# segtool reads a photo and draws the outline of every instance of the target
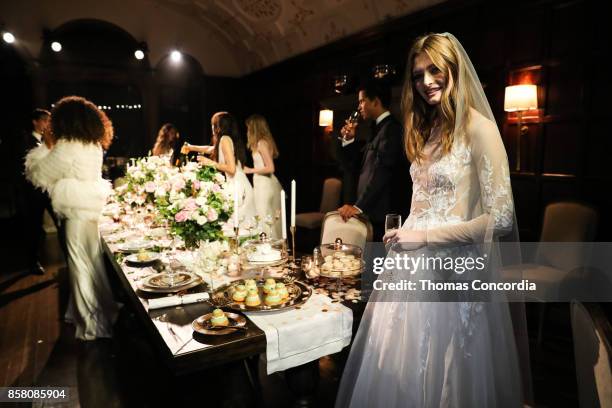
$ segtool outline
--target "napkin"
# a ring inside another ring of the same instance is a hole
[[[148,300],[148,310],[180,305],[200,302],[209,299],[209,294],[205,292],[201,292],[199,293],[188,294],[180,296],[178,295],[156,298]]]

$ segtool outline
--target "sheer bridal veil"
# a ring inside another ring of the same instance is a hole
[[[509,190],[512,205],[509,207],[501,202],[496,202],[494,193],[488,204],[490,213],[484,235],[483,241],[485,252],[489,254],[490,263],[489,268],[491,281],[501,281],[500,272],[505,266],[521,265],[521,253],[518,226],[513,204],[512,190]],[[490,121],[496,123],[494,116],[480,80],[472,63],[464,48],[454,35],[444,32],[442,35],[449,39],[458,54],[460,60],[457,86],[457,101],[467,101],[468,105],[459,102],[456,107],[456,118],[454,135],[460,135],[465,132],[468,123],[462,123],[467,109],[473,108]],[[529,403],[533,401],[527,327],[526,322],[525,305],[520,294],[510,293],[508,297],[510,313],[516,342],[517,351],[522,379],[523,397],[525,402]],[[493,165],[504,166],[503,171],[507,171],[507,163],[493,163]],[[498,137],[503,146],[499,129],[493,137]],[[511,225],[511,228],[500,228],[500,224]],[[505,301],[498,298],[492,301]],[[504,177],[510,177],[508,172]]]

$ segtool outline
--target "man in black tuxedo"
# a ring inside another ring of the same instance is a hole
[[[371,83],[361,87],[359,91],[359,111],[363,119],[372,120],[372,136],[368,142],[361,151],[361,168],[357,188],[357,199],[354,205],[346,204],[338,210],[345,221],[361,212],[367,215],[373,225],[375,241],[381,241],[384,234],[385,215],[391,213],[407,214],[409,207],[410,193],[409,189],[411,185],[408,164],[403,147],[403,126],[390,114],[391,91],[389,87],[379,83]],[[355,139],[355,124],[347,124],[342,128],[341,133],[343,137],[343,150],[347,153],[351,153],[350,149]],[[357,160],[359,156],[352,152]]]
[[[25,157],[30,150],[44,143],[44,138],[49,130],[51,117],[50,112],[43,109],[35,109],[31,115],[32,130],[29,134],[25,134],[17,154],[19,161],[18,172],[19,170],[19,185],[21,199],[22,203],[21,208],[21,216],[23,223],[26,245],[25,249],[29,271],[34,274],[44,274],[44,270],[39,261],[39,249],[44,237],[43,224],[43,219],[45,208],[53,218],[60,236],[60,242],[62,242],[62,231],[53,211],[50,200],[47,194],[33,185],[26,179],[24,163]]]

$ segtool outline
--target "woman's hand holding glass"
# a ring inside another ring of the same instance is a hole
[[[386,232],[383,238],[384,245],[389,245],[398,246],[398,249],[405,251],[409,251],[418,249],[426,245],[426,232],[400,228],[398,229],[393,229]]]

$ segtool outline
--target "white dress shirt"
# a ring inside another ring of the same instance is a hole
[[[376,121],[376,125],[377,125],[388,116],[390,115],[390,112],[389,111],[385,111],[377,117],[375,123]],[[349,140],[342,139],[342,147],[344,147],[354,142],[355,141],[355,137]]]

